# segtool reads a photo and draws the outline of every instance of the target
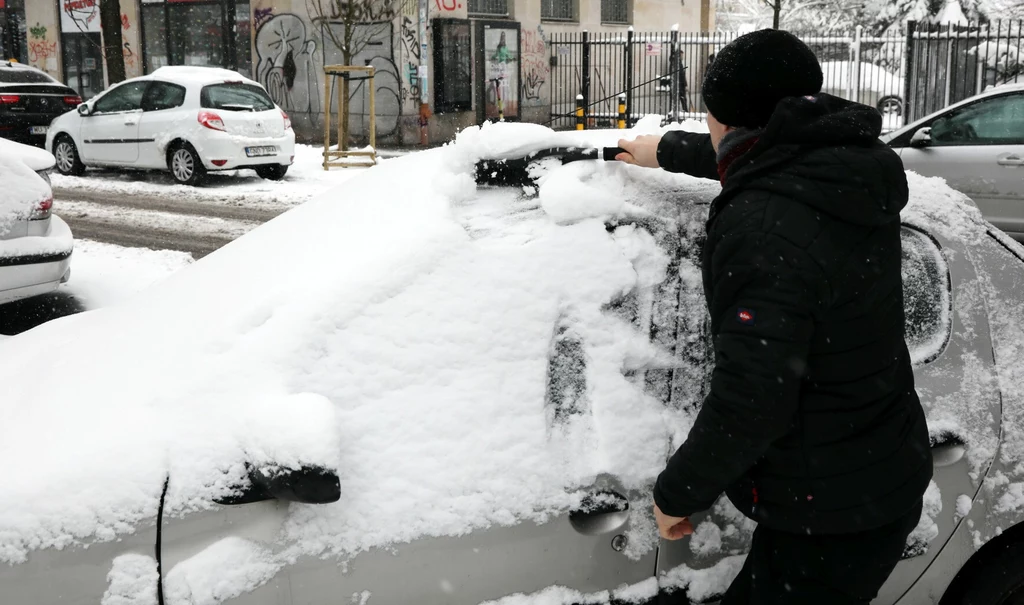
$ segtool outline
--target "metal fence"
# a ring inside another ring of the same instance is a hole
[[[985,24],[956,24],[942,25],[909,23],[907,38],[912,51],[907,55],[908,73],[905,95],[908,100],[908,114],[910,119],[917,119],[952,104],[980,93],[992,86],[1010,83],[1024,83],[1024,21],[996,21]]]
[[[883,129],[892,130],[915,118],[982,91],[985,86],[1011,81],[1024,81],[1024,51],[1021,21],[983,25],[929,26],[910,22],[905,32],[868,37],[860,28],[852,32],[794,33],[814,51],[823,69],[825,92],[877,107],[883,115]],[[704,73],[722,47],[737,37],[736,33],[634,32],[621,33],[567,33],[551,35],[551,125],[555,128],[574,128],[576,95],[583,95],[587,128],[614,127],[617,115],[617,98],[626,95],[627,123],[631,125],[644,116],[657,115],[668,121],[705,118],[700,87]]]

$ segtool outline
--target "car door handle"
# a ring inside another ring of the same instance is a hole
[[[127,118],[124,120],[124,124],[127,125],[133,126],[138,124],[138,119],[136,118]]]
[[[997,158],[997,164],[1005,166],[1024,166],[1024,159],[1022,159],[1020,155],[1016,154],[1003,154]]]
[[[580,507],[570,512],[569,519],[574,529],[581,534],[593,536],[617,532],[625,528],[629,520],[629,500],[617,491],[603,490],[584,497]]]
[[[934,468],[939,468],[954,465],[962,459],[966,452],[966,448],[964,444],[958,440],[954,439],[931,447]]]

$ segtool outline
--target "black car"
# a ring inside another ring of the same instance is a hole
[[[41,70],[12,61],[0,62],[0,137],[44,148],[47,128],[53,119],[77,106],[83,101],[76,91],[56,80]]]

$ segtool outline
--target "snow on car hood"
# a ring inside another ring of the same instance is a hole
[[[20,159],[6,152],[5,148],[0,147],[0,183],[3,183],[4,193],[0,198],[0,239],[7,235],[17,221],[25,220],[40,203],[51,196],[50,186]]]
[[[579,501],[573,490],[608,472],[640,485],[654,480],[676,435],[689,429],[621,373],[658,353],[625,322],[602,308],[662,267],[663,254],[642,231],[625,227],[613,234],[585,207],[561,215],[562,226],[547,216],[536,201],[519,199],[509,191],[477,191],[470,175],[473,161],[502,145],[570,144],[580,138],[512,125],[473,130],[453,146],[387,162],[246,235],[123,304],[54,321],[0,345],[0,458],[19,461],[4,468],[0,493],[0,561],[19,562],[33,549],[63,546],[84,540],[109,540],[155,514],[162,483],[169,477],[167,509],[171,515],[207,507],[242,478],[245,463],[289,465],[318,464],[338,469],[342,501],[330,506],[293,506],[286,532],[296,554],[330,552],[342,555],[423,535],[459,534],[484,525],[542,519]],[[549,356],[557,325],[568,325],[585,342],[587,415],[578,422],[554,428],[545,405]],[[629,190],[639,169],[618,165],[586,177],[595,188]],[[539,203],[557,203],[565,182]],[[679,184],[696,180],[665,174]],[[612,145],[618,135],[601,135]]]

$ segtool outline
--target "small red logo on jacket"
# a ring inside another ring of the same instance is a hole
[[[739,308],[737,314],[737,321],[742,324],[747,325],[754,325],[755,317],[755,313],[752,309]]]

